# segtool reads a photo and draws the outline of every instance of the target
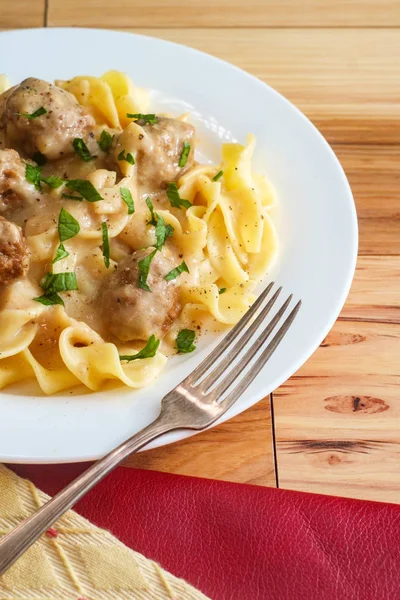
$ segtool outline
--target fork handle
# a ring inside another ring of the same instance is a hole
[[[105,476],[127,457],[159,436],[177,427],[162,412],[157,419],[94,464],[46,503],[37,511],[0,540],[0,576],[57,520]]]

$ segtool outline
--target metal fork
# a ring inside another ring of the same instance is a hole
[[[292,299],[290,295],[266,326],[264,321],[277,299],[282,288],[278,289],[268,302],[268,296],[274,284],[271,283],[237,324],[195,370],[162,399],[160,415],[151,423],[93,465],[45,504],[35,513],[0,540],[0,575],[4,573],[46,530],[104,477],[127,457],[164,433],[178,429],[188,429],[201,430],[209,426],[226,412],[244,392],[272,355],[291,325],[301,305],[301,300],[297,303],[268,344],[267,340],[284,315]]]

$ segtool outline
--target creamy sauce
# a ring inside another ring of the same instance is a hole
[[[61,293],[67,315],[77,321],[82,321],[102,336],[105,341],[118,342],[104,318],[104,309],[102,305],[103,287],[110,275],[127,256],[156,244],[155,225],[149,223],[151,214],[145,199],[150,198],[155,211],[168,211],[178,221],[184,233],[186,225],[184,211],[171,206],[165,191],[166,184],[159,182],[166,177],[173,179],[183,170],[178,164],[185,132],[191,140],[193,129],[179,121],[161,120],[153,129],[134,123],[129,124],[124,131],[108,130],[115,140],[107,153],[101,150],[98,143],[103,127],[92,126],[84,139],[92,159],[85,161],[73,151],[69,152],[61,151],[57,160],[48,161],[41,169],[42,178],[58,177],[64,180],[89,180],[103,199],[97,202],[79,201],[66,198],[64,194],[80,195],[68,189],[67,183],[54,190],[42,181],[40,191],[22,177],[22,166],[16,166],[20,179],[18,192],[23,196],[22,201],[6,210],[6,217],[21,228],[30,252],[31,265],[26,280],[35,292],[33,298],[41,295],[40,283],[47,273],[75,273],[78,291],[65,291]],[[52,264],[60,243],[58,221],[63,208],[79,222],[80,233],[63,242],[67,257]],[[176,267],[184,260],[184,253],[176,236],[171,236],[160,251]],[[191,275],[183,273],[178,281],[163,284],[173,287],[185,281],[196,282],[196,261],[186,255]],[[148,297],[148,311],[138,313],[137,318],[151,319],[162,307],[157,308],[149,292],[140,290],[140,294]],[[110,247],[110,265],[106,266],[103,254],[102,223],[107,225]],[[40,326],[46,328],[53,312],[61,309],[57,306],[44,308],[40,318]],[[127,206],[121,196],[121,187],[130,191],[134,204],[134,213],[129,215]],[[135,165],[120,159],[121,151],[136,157]],[[14,295],[15,309],[20,307],[18,296]],[[40,143],[44,145],[45,133],[41,132]],[[54,143],[51,148],[52,156],[56,150]],[[6,295],[10,290],[3,290],[0,294]],[[49,132],[52,140],[55,135]]]
[[[221,165],[194,165],[195,131],[183,120],[151,115],[127,118],[145,110],[134,102],[143,95],[123,73],[111,70],[101,77],[78,77],[55,86],[31,77],[0,97],[0,378],[0,388],[34,375],[44,393],[53,394],[82,383],[93,391],[116,379],[134,388],[149,384],[165,366],[167,354],[194,351],[193,343],[201,331],[212,333],[237,322],[252,303],[254,287],[275,256],[276,234],[267,211],[274,201],[268,181],[252,172],[251,159],[255,141],[250,135],[247,145],[223,144]]]

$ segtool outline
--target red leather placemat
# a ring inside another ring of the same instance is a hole
[[[128,546],[159,562],[164,568],[188,581],[215,600],[400,600],[400,506],[322,496],[124,468],[120,468],[105,479],[76,506],[76,510],[97,525],[109,530]],[[84,465],[38,466],[12,465],[12,469],[22,476],[30,478],[38,487],[51,495],[83,469]]]

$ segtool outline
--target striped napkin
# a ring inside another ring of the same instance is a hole
[[[69,511],[0,578],[0,600],[186,600],[207,600],[206,596],[164,570],[156,563],[129,549],[108,532],[97,527],[73,511]],[[49,497],[28,481],[19,477],[0,464],[0,536],[6,533],[43,504]]]

